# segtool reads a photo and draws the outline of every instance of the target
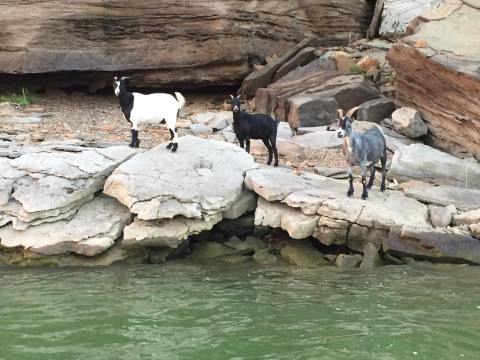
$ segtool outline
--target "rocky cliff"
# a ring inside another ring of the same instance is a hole
[[[387,57],[397,76],[397,99],[403,104],[412,106],[420,110],[429,128],[428,142],[433,145],[454,154],[464,156],[473,155],[478,159],[480,155],[480,134],[477,130],[480,126],[480,46],[478,35],[480,31],[480,1],[476,0],[465,1],[449,0],[431,12],[423,15],[412,22],[409,29],[410,36],[405,37],[391,49]]]
[[[345,43],[350,38],[354,40],[365,33],[369,23],[372,11],[371,1],[363,0],[293,0],[283,1],[199,0],[175,1],[171,0],[151,1],[147,0],[129,1],[125,0],[103,1],[96,0],[67,2],[30,0],[26,1],[3,1],[0,5],[1,35],[0,54],[0,73],[13,74],[23,74],[56,73],[66,71],[96,72],[94,76],[73,76],[69,82],[86,83],[91,87],[99,87],[110,81],[111,72],[128,72],[132,74],[132,85],[181,86],[189,87],[238,84],[251,69],[252,64],[263,60],[267,55],[281,54],[310,33],[319,35],[323,44]],[[65,76],[49,78],[67,85]],[[92,84],[94,78],[99,84]]]

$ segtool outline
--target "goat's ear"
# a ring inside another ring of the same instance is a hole
[[[339,119],[343,119],[344,115],[343,110],[341,109],[337,109],[337,114],[338,112]]]
[[[113,77],[114,81],[117,81],[118,80],[117,76],[115,76]]]

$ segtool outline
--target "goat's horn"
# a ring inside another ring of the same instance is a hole
[[[353,115],[361,106],[357,106],[355,107],[354,107],[347,111],[346,117],[347,116],[349,118],[351,118]]]
[[[128,77],[125,76],[121,77],[121,80],[126,80],[130,78]]]
[[[236,98],[232,95],[230,95],[231,99],[232,99]]]
[[[341,109],[337,109],[337,113],[338,113],[340,119],[343,119],[344,115],[343,117],[343,110]]]

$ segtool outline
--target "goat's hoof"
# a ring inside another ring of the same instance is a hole
[[[269,161],[268,160],[267,165],[271,165],[271,161]]]
[[[174,143],[176,144],[173,144],[173,146],[171,150],[172,153],[176,152],[178,148],[178,144]]]
[[[353,191],[348,191],[347,194],[348,197],[351,197],[353,195]]]
[[[380,191],[381,189],[381,192],[383,192],[385,191],[385,187],[381,187]]]
[[[169,143],[166,147],[166,149],[168,149],[172,148],[173,144],[174,143]]]
[[[275,162],[274,167],[278,167],[278,163],[276,163]]]
[[[363,200],[367,200],[368,198],[368,194],[362,194],[362,198]]]
[[[132,143],[131,142],[128,146],[131,148],[134,148],[134,144]]]

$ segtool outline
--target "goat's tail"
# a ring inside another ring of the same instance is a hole
[[[175,92],[175,95],[177,99],[179,106],[179,110],[182,109],[185,104],[185,102],[186,102],[184,97],[183,96],[180,92]]]

